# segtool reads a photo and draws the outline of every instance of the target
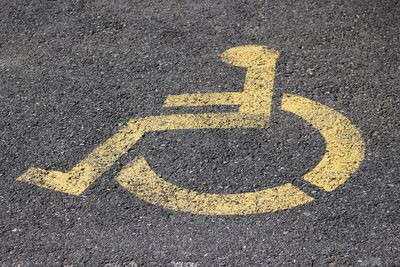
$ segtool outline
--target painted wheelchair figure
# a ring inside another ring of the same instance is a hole
[[[273,50],[259,45],[246,45],[229,49],[222,54],[222,59],[227,63],[247,70],[243,92],[204,93],[194,94],[168,95],[163,107],[177,107],[221,105],[239,105],[239,112],[191,114],[182,114],[136,118],[131,119],[116,133],[93,151],[68,172],[48,171],[37,168],[30,168],[17,179],[20,181],[32,183],[36,185],[74,195],[78,195],[85,191],[93,181],[105,172],[147,132],[179,130],[227,128],[268,128],[271,111],[274,84],[275,68],[279,54]],[[315,199],[290,183],[253,192],[234,194],[216,194],[204,193],[176,186],[157,175],[148,164],[144,156],[138,156],[119,171],[117,179],[122,186],[136,196],[148,202],[168,209],[206,215],[240,215],[278,211],[311,202]],[[322,135],[326,143],[326,151],[321,161],[310,171],[302,179],[325,191],[332,191],[345,182],[358,168],[364,158],[364,141],[358,129],[344,116],[327,106],[297,95],[283,94],[281,109],[297,116],[310,124]]]

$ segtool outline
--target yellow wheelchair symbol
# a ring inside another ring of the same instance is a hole
[[[145,133],[159,131],[225,128],[263,128],[268,127],[270,117],[276,64],[279,54],[275,51],[263,46],[248,45],[231,48],[223,53],[222,59],[227,63],[247,70],[243,92],[204,93],[173,95],[168,95],[163,107],[185,107],[219,105],[239,105],[239,112],[167,115],[163,116],[151,116],[131,119],[111,137],[93,151],[68,172],[48,171],[37,168],[30,168],[18,178],[19,181],[31,183],[46,188],[78,196],[87,189],[93,181],[106,171],[142,137]],[[257,191],[234,194],[210,194],[179,187],[158,176],[150,167],[144,156],[138,156],[119,172],[117,179],[122,186],[136,196],[148,202],[168,209],[206,215],[241,215],[279,211],[311,202],[314,198],[308,195],[290,183]],[[321,161],[302,178],[321,189],[329,192],[343,184],[360,165],[364,156],[364,141],[359,131],[347,118],[331,108],[304,97],[290,94],[283,94],[281,110],[291,113],[302,119],[319,131],[326,143],[326,151]]]

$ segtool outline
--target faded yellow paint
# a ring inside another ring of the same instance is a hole
[[[270,188],[254,192],[250,192],[234,194],[217,194],[203,193],[179,187],[158,176],[150,167],[144,157],[140,156],[125,166],[119,174],[117,178],[121,185],[138,197],[148,202],[168,209],[205,215],[241,215],[270,212],[286,209],[311,202],[314,199],[289,183],[274,188]]]
[[[37,168],[29,168],[18,180],[69,194],[78,195],[85,191],[93,181],[105,172],[147,132],[177,130],[232,128],[264,128],[268,126],[271,112],[275,67],[279,53],[261,46],[242,46],[229,49],[221,56],[227,63],[247,69],[243,92],[234,92],[195,94],[169,95],[163,106],[168,107],[224,105],[239,105],[239,112],[191,114],[182,114],[163,116],[151,116],[129,120],[125,125],[104,143],[99,146],[68,172],[48,171]],[[291,184],[287,184],[254,192],[235,194],[209,194],[178,187],[161,178],[151,169],[144,157],[140,156],[122,169],[117,178],[123,187],[139,197],[151,203],[170,209],[208,215],[240,215],[276,211],[307,203],[314,199]],[[332,191],[340,185],[359,167],[364,155],[364,142],[358,130],[349,120],[339,113],[321,104],[299,96],[283,94],[282,109],[302,118],[316,128],[326,140],[327,150],[321,162],[312,170],[304,176],[305,180],[327,191]]]

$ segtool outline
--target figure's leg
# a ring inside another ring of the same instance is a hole
[[[151,116],[139,119],[132,119],[124,126],[105,142],[97,147],[82,160],[78,163],[68,172],[53,171],[49,171],[38,168],[30,168],[17,179],[20,181],[30,183],[35,185],[54,190],[74,195],[78,195],[85,191],[94,181],[106,171],[142,137],[145,132],[173,130],[216,128],[256,128],[266,126],[262,116],[256,116],[234,113],[225,113],[215,114],[211,113],[209,114],[187,114],[163,116]]]

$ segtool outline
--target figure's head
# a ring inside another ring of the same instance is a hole
[[[269,66],[274,67],[279,56],[279,53],[273,49],[264,46],[258,45],[242,45],[244,46],[239,46],[231,48],[225,51],[222,55],[222,60],[227,63],[238,67],[247,68],[255,67],[260,66],[264,66],[268,67]]]

